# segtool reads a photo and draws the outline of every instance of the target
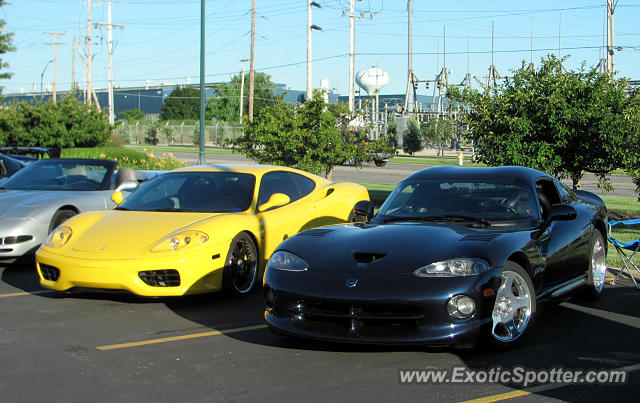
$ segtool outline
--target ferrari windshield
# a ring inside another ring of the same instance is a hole
[[[225,212],[241,212],[247,210],[252,202],[255,184],[255,177],[250,174],[230,172],[191,171],[193,172],[178,172],[163,174],[145,184],[126,199],[124,203],[116,208],[120,210],[147,211],[220,213]]]
[[[511,222],[530,224],[538,220],[538,211],[533,193],[530,187],[525,184],[493,181],[471,180],[421,179],[404,181],[397,186],[381,207],[376,217],[384,222],[399,221],[470,221],[480,224],[490,225],[498,221]]]
[[[42,190],[65,191],[91,191],[109,189],[112,175],[116,165],[115,161],[83,159],[44,159],[29,164],[12,176],[0,186],[0,188],[16,190]]]

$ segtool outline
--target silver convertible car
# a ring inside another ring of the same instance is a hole
[[[136,172],[129,168],[118,169],[117,161],[102,159],[44,159],[28,164],[0,185],[0,262],[10,263],[23,256],[33,254],[49,233],[67,219],[81,212],[114,208],[115,204],[110,198],[111,194],[117,190],[133,189],[143,180],[156,174],[148,172]]]

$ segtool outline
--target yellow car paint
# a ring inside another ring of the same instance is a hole
[[[221,289],[223,271],[232,240],[239,233],[246,232],[254,241],[258,251],[259,279],[267,261],[275,249],[285,239],[305,229],[347,221],[356,202],[369,199],[368,191],[362,186],[351,183],[333,183],[323,178],[290,168],[272,166],[238,165],[182,167],[172,172],[191,171],[233,172],[253,174],[256,179],[251,206],[246,211],[227,213],[125,211],[118,210],[93,212],[76,215],[63,224],[73,231],[67,243],[57,249],[43,244],[36,254],[37,270],[42,287],[64,291],[75,287],[126,290],[142,296],[172,296],[216,291]],[[292,202],[287,195],[275,193],[259,212],[257,202],[262,175],[274,171],[285,171],[301,175],[315,182],[314,191]],[[207,235],[205,243],[194,242],[182,249],[153,252],[153,248],[168,237],[190,229]],[[138,272],[146,270],[172,270],[179,271],[181,285],[168,287],[150,286],[140,280]],[[46,280],[42,273],[42,264],[60,269],[57,281]]]

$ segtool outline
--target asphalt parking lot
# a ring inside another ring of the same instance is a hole
[[[640,390],[640,292],[624,281],[614,286],[608,285],[601,301],[585,304],[570,301],[543,305],[539,310],[526,343],[515,349],[500,353],[484,350],[456,350],[443,348],[358,346],[275,337],[264,325],[262,317],[263,301],[259,292],[244,299],[233,299],[218,294],[170,299],[142,299],[123,294],[68,294],[46,291],[39,287],[33,265],[0,265],[0,360],[0,401],[12,402],[35,401],[244,401],[252,400],[277,401],[465,401],[469,400],[498,401],[512,398],[524,401],[562,400],[569,401],[637,401]],[[504,368],[587,370],[621,369],[627,371],[628,379],[624,385],[565,385],[554,383],[525,388],[518,385],[497,383],[400,383],[400,371],[464,368],[477,372],[497,366]]]

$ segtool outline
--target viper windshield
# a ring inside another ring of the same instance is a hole
[[[523,224],[532,224],[538,219],[538,211],[534,194],[528,185],[520,183],[476,180],[458,180],[416,179],[400,183],[381,207],[376,217],[384,222],[414,221],[433,222],[460,222],[467,221],[478,224],[486,225],[504,222]]]
[[[116,208],[120,210],[166,212],[199,212],[206,213],[239,212],[247,210],[251,206],[255,184],[255,177],[250,174],[231,172],[215,172],[199,171],[197,172],[179,172],[163,174],[145,184],[129,196],[121,206]]]

